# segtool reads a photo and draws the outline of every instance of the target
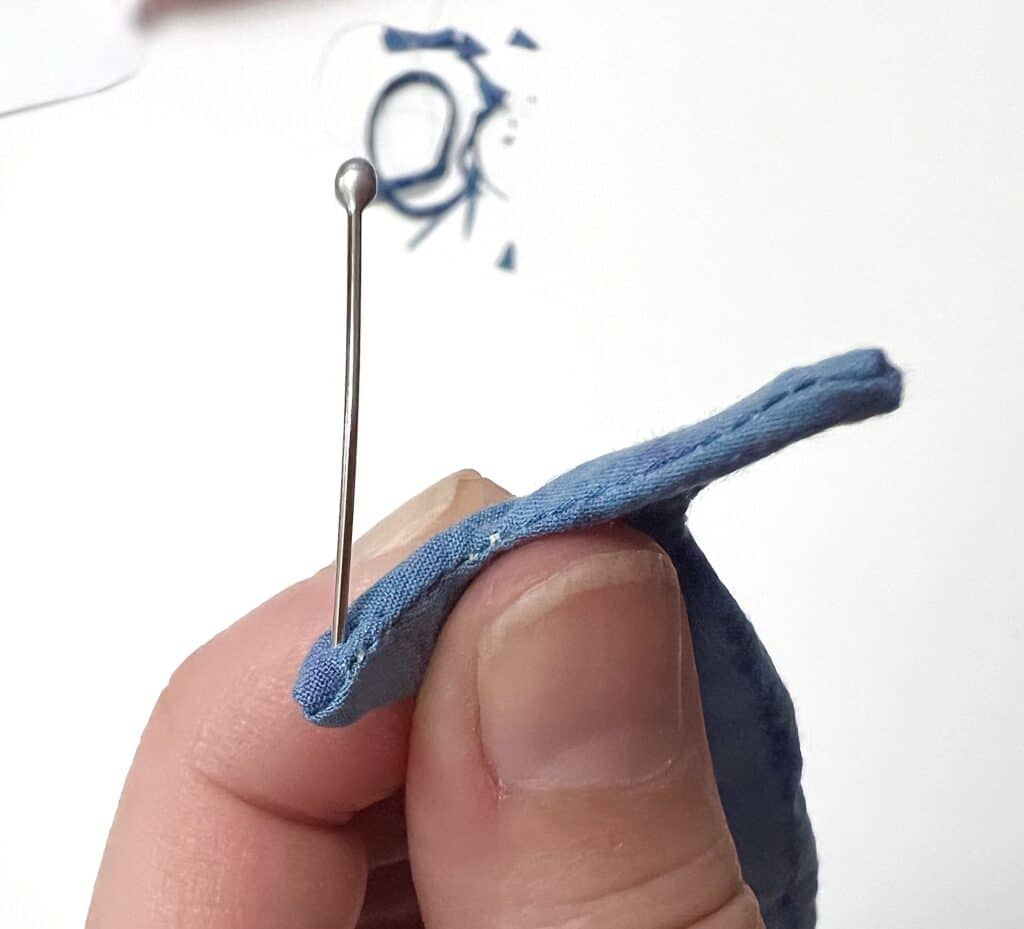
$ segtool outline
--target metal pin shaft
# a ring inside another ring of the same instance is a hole
[[[361,158],[353,158],[342,164],[337,173],[335,183],[336,196],[348,214],[346,345],[344,412],[337,550],[332,628],[332,644],[336,647],[345,639],[350,579],[359,399],[361,301],[361,260],[362,212],[376,194],[376,177],[372,164]]]

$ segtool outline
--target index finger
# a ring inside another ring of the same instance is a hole
[[[273,598],[199,649],[176,671],[147,724],[124,789],[105,852],[87,922],[88,929],[247,927],[251,929],[355,925],[367,877],[365,852],[354,830],[343,828],[352,815],[394,792],[404,782],[411,709],[410,701],[379,709],[348,729],[322,730],[307,724],[290,696],[292,683],[309,643],[330,623],[333,571],[328,568]],[[354,549],[353,596],[359,593],[437,531],[509,494],[474,472],[464,470],[445,479],[414,498],[367,534]]]

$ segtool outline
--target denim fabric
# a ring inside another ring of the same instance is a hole
[[[363,594],[350,606],[348,639],[334,650],[327,632],[313,646],[300,671],[293,695],[309,720],[321,726],[345,726],[375,708],[416,693],[441,626],[460,594],[485,564],[500,553],[533,538],[625,518],[653,536],[674,560],[687,604],[706,723],[717,782],[745,876],[760,901],[768,929],[808,929],[813,926],[817,868],[814,842],[800,787],[801,757],[791,699],[751,626],[701,554],[686,525],[686,509],[696,493],[713,480],[831,426],[858,421],[897,408],[901,397],[901,376],[878,350],[860,350],[787,372],[742,401],[696,425],[580,465],[527,496],[496,504],[441,532]]]

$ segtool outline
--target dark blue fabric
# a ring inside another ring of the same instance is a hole
[[[580,465],[529,495],[489,507],[438,534],[358,598],[350,607],[347,640],[334,650],[327,631],[313,646],[300,671],[293,693],[307,718],[320,726],[345,726],[375,708],[416,693],[441,626],[456,600],[483,566],[501,552],[534,538],[625,517],[653,536],[674,560],[687,604],[709,740],[718,785],[746,879],[758,896],[768,929],[808,929],[813,926],[817,867],[814,842],[800,787],[801,758],[792,702],[755,632],[697,548],[686,525],[686,511],[693,497],[708,483],[813,433],[896,409],[901,398],[901,376],[878,350],[860,350],[787,372],[742,401],[696,425]]]
[[[768,929],[809,929],[814,925],[817,882],[817,859],[815,843],[800,784],[802,759],[792,702],[769,657],[745,615],[718,578],[687,530],[680,531],[676,520],[654,517],[649,521],[637,519],[636,523],[660,543],[675,563],[689,617],[705,723],[719,791],[746,880],[757,897]]]

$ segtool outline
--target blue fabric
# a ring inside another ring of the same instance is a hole
[[[347,641],[334,650],[327,631],[313,646],[300,671],[293,695],[310,721],[323,726],[345,726],[378,707],[416,693],[441,627],[456,599],[485,564],[505,550],[541,536],[625,518],[653,536],[673,559],[687,604],[707,730],[718,785],[745,876],[760,901],[768,929],[807,929],[814,925],[817,858],[800,785],[801,758],[792,702],[755,632],[702,555],[685,524],[691,499],[709,483],[813,433],[896,409],[901,399],[901,375],[878,350],[860,350],[787,372],[742,401],[696,425],[580,465],[531,494],[494,505],[441,532],[363,594],[350,606]]]

